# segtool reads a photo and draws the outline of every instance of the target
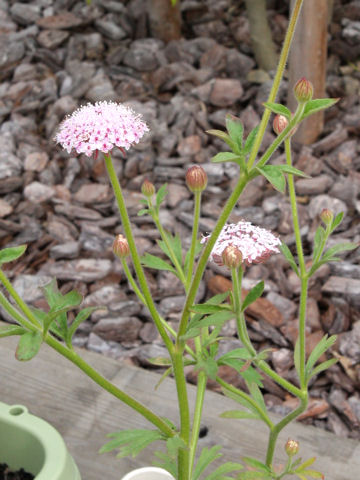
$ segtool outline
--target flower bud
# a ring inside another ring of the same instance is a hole
[[[222,254],[222,260],[224,265],[229,268],[237,268],[241,266],[243,259],[242,253],[241,252],[237,247],[232,245],[228,245],[224,250]]]
[[[115,255],[121,259],[126,258],[130,253],[129,245],[127,239],[121,234],[120,234],[116,236],[116,237],[113,244],[113,252]]]
[[[197,192],[202,192],[206,188],[207,184],[207,175],[204,169],[200,166],[192,166],[187,170],[186,175],[186,183],[190,191],[194,193]]]
[[[309,81],[304,77],[303,76],[296,84],[294,88],[294,94],[296,99],[299,103],[303,103],[307,102],[312,99],[313,95],[313,86],[311,82]]]
[[[320,217],[322,221],[323,221],[325,225],[329,225],[333,220],[334,216],[334,213],[330,210],[326,208],[325,209],[324,208],[320,214]]]
[[[275,116],[273,122],[273,128],[276,134],[278,135],[287,127],[289,122],[285,116],[279,114]]]
[[[286,442],[285,447],[286,454],[290,457],[292,457],[298,453],[299,449],[299,444],[297,441],[290,439]]]
[[[149,180],[145,179],[141,187],[141,191],[144,196],[149,198],[153,196],[155,193],[155,187]]]

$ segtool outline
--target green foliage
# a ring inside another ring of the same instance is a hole
[[[24,334],[26,331],[25,329],[17,325],[10,325],[6,324],[8,325],[0,325],[0,338],[9,336],[20,335]]]
[[[193,474],[192,480],[198,480],[202,474],[211,463],[222,456],[222,454],[218,452],[221,450],[221,446],[214,446],[209,449],[208,447],[204,447],[201,452],[198,460],[195,467]]]
[[[100,449],[99,453],[106,453],[115,450],[120,450],[116,457],[122,458],[128,456],[136,457],[140,452],[153,442],[166,439],[162,433],[157,430],[135,429],[131,429],[125,430],[108,434],[106,437],[113,438]]]
[[[303,114],[301,118],[301,122],[303,120],[309,116],[322,110],[330,107],[337,103],[339,99],[323,98],[325,99],[319,99],[311,100],[306,103],[305,108]]]
[[[0,266],[3,264],[11,262],[17,259],[24,254],[25,251],[27,247],[26,245],[23,245],[19,246],[7,248],[0,250]]]
[[[168,192],[167,189],[167,184],[163,184],[159,189],[156,195],[156,207],[159,208],[164,199]]]
[[[178,261],[179,265],[182,265],[182,248],[180,236],[177,233],[174,237],[170,234],[165,232],[166,239],[175,256],[177,261]],[[160,240],[157,241],[158,245],[171,261],[172,257],[172,256],[170,251],[168,247],[165,242],[166,241]]]
[[[279,166],[271,165],[266,165],[262,167],[255,167],[255,169],[263,175],[272,185],[275,189],[282,193],[285,193],[286,183],[284,175],[282,170]]]
[[[282,115],[286,117],[289,121],[291,118],[291,112],[288,108],[281,104],[268,102],[265,102],[263,105],[271,111],[272,113]]]
[[[159,270],[165,270],[173,272],[176,276],[177,273],[174,267],[173,267],[161,258],[155,256],[148,253],[147,253],[142,257],[141,258],[141,263],[146,267]]]
[[[242,410],[231,410],[223,412],[220,416],[220,417],[224,418],[241,419],[260,419],[260,417],[259,416],[249,412]]]
[[[200,333],[202,328],[207,327],[213,326],[217,326],[222,327],[224,323],[234,317],[234,313],[230,311],[222,310],[202,318],[202,314],[195,315],[189,323],[185,335],[183,335],[182,340],[186,340],[198,336]]]
[[[313,375],[327,368],[324,364],[318,365],[321,366],[324,368],[319,369],[314,374],[313,368],[318,360],[327,350],[333,346],[336,341],[336,335],[329,337],[325,335],[316,346],[311,353],[307,361],[305,369],[305,374],[308,381]],[[329,366],[335,362],[334,361],[329,363]],[[329,362],[323,362],[328,363]],[[335,360],[337,359],[332,359]]]
[[[243,141],[244,129],[242,124],[240,120],[232,115],[226,115],[226,128],[232,141],[233,141],[236,148],[238,154],[241,154],[243,150]]]
[[[290,265],[291,267],[297,275],[297,276],[301,275],[299,273],[298,267],[292,254],[290,250],[285,243],[283,243],[278,247]]]
[[[254,286],[246,296],[242,304],[241,311],[244,311],[247,307],[261,296],[264,290],[264,281],[260,281],[257,285]]]
[[[243,152],[246,157],[251,151],[253,146],[259,129],[259,125],[255,127],[254,127],[249,134],[246,140]]]
[[[28,361],[32,359],[38,352],[40,348],[42,341],[43,337],[41,332],[32,332],[28,331],[28,332],[23,333],[20,337],[16,351],[15,355],[18,361]]]
[[[259,472],[265,473],[271,475],[272,471],[271,470],[268,466],[256,459],[251,457],[243,457],[242,459],[244,463],[252,468],[256,469]]]
[[[218,467],[211,473],[205,477],[205,480],[230,480],[233,478],[226,475],[235,471],[243,470],[243,466],[241,464],[234,462],[227,462]]]

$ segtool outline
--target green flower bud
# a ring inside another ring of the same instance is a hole
[[[130,253],[129,245],[127,239],[121,234],[120,234],[116,236],[116,237],[113,244],[113,253],[118,257],[121,259],[126,258]]]
[[[275,116],[273,122],[273,129],[278,136],[286,127],[287,127],[289,123],[286,117],[282,115],[279,114]]]
[[[332,223],[334,217],[334,213],[330,210],[326,208],[325,209],[324,208],[320,214],[321,221],[322,220],[326,226]]]
[[[290,457],[292,457],[298,453],[299,449],[299,444],[297,441],[290,439],[286,442],[285,447],[286,454]]]
[[[243,261],[243,257],[241,252],[236,246],[230,245],[224,249],[224,250],[222,254],[222,260],[224,265],[229,268],[236,268],[240,267]]]
[[[207,175],[204,169],[200,166],[192,166],[187,170],[186,175],[186,183],[190,191],[194,193],[197,192],[202,192],[206,188],[207,184]]]
[[[145,179],[141,187],[141,191],[144,196],[149,198],[153,196],[155,193],[155,187],[149,180]]]

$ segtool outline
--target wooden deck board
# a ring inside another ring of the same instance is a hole
[[[25,404],[33,414],[38,415],[50,422],[60,431],[79,466],[83,480],[119,480],[129,469],[150,464],[151,448],[134,459],[117,459],[113,453],[98,455],[97,451],[106,441],[106,434],[119,429],[148,426],[147,422],[127,407],[121,404],[108,393],[104,392],[78,369],[45,345],[31,362],[20,364],[14,357],[16,338],[2,338],[0,342],[1,377],[0,382],[0,400],[10,404]],[[327,480],[347,480],[359,478],[360,466],[360,444],[352,440],[339,438],[328,432],[299,424],[292,424],[282,433],[276,459],[280,463],[286,460],[281,447],[289,437],[300,440],[302,457],[306,458],[317,456],[316,468],[323,472]],[[267,439],[267,430],[260,422],[227,420],[218,418],[222,411],[235,408],[234,401],[212,392],[207,392],[203,424],[208,427],[208,435],[200,440],[200,445],[214,445],[219,443],[224,446],[223,452],[225,460],[239,460],[239,456],[248,455],[263,457]],[[134,395],[155,411],[177,422],[174,381],[167,378],[156,392],[153,387],[160,377],[155,373],[127,366],[98,354],[82,350],[83,357],[108,378],[125,391]],[[190,386],[190,397],[193,402],[195,396],[195,388]]]

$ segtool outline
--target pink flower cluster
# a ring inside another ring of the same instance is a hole
[[[226,224],[223,228],[210,255],[210,260],[221,266],[223,265],[222,255],[227,246],[231,245],[238,248],[242,255],[243,260],[246,264],[261,263],[268,259],[269,256],[274,253],[280,253],[277,247],[282,242],[268,230],[254,226],[249,222],[241,221],[236,224]],[[206,243],[210,235],[207,235],[201,241],[201,243]]]
[[[62,122],[55,138],[56,142],[62,144],[60,145],[70,153],[74,148],[78,154],[83,153],[89,156],[98,151],[108,153],[116,146],[122,149],[129,149],[132,144],[137,143],[148,129],[146,123],[142,121],[141,116],[136,114],[128,107],[124,105],[111,102],[104,101],[93,104],[88,104],[80,108]]]

